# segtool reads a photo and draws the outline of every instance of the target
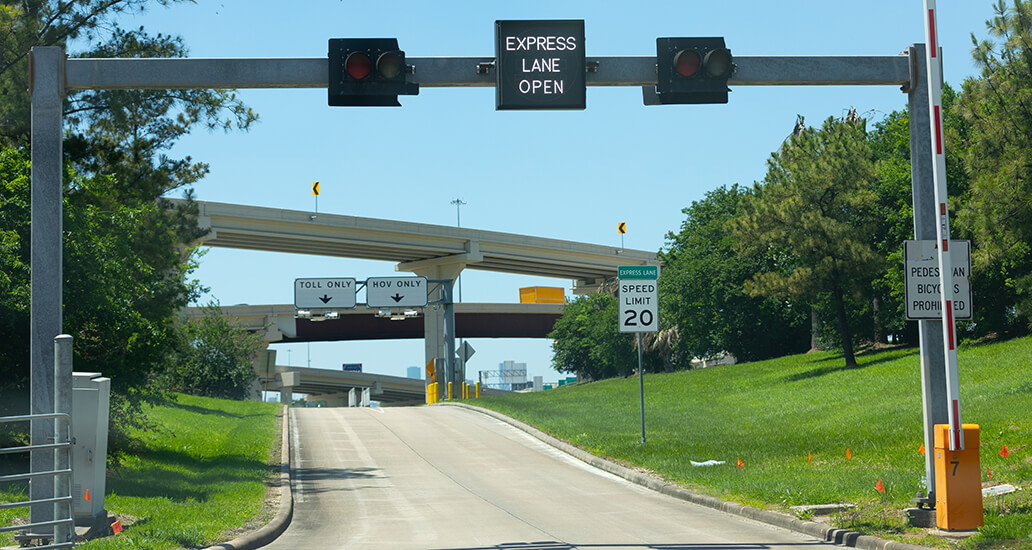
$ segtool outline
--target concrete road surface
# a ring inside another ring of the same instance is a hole
[[[589,466],[500,421],[472,411],[450,407],[417,407],[409,408],[349,408],[291,409],[294,450],[297,468],[294,518],[287,531],[266,549],[535,550],[586,549],[741,550],[820,550],[834,546],[802,535],[687,503],[643,488]]]

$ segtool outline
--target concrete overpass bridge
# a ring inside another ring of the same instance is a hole
[[[293,394],[305,394],[309,400],[325,400],[329,406],[348,406],[350,390],[354,390],[359,394],[368,388],[371,401],[377,401],[386,406],[416,405],[425,403],[426,388],[424,380],[378,374],[324,369],[275,365],[271,370],[260,374],[259,383],[262,391],[279,391],[281,402],[289,403],[292,399]],[[491,388],[482,388],[482,394],[500,394],[509,392]],[[270,349],[267,353],[275,360],[275,352]]]
[[[238,305],[221,307],[222,315],[232,319],[240,326],[252,331],[264,331],[266,342],[315,342],[390,339],[425,338],[424,317],[416,317],[398,321],[375,316],[379,309],[363,306],[339,311],[339,318],[320,321],[296,318],[294,305],[290,304],[274,305]],[[563,304],[489,303],[456,303],[455,308],[455,336],[459,338],[545,338],[552,329],[555,322],[562,314]],[[196,318],[204,316],[204,308],[188,308],[187,317]]]
[[[423,317],[409,318],[399,322],[376,317],[376,309],[363,306],[341,311],[339,319],[320,321],[296,318],[293,304],[275,305],[241,305],[221,307],[222,314],[244,329],[263,333],[266,343],[424,338]],[[370,389],[372,399],[388,405],[422,404],[425,398],[425,380],[374,374],[276,365],[276,351],[268,349],[256,359],[255,369],[259,376],[259,390],[280,392],[282,402],[290,402],[293,393],[305,394],[313,398],[325,400],[333,406],[347,406],[349,389]],[[545,338],[562,312],[562,304],[493,304],[459,303],[455,305],[456,336],[462,338],[488,337],[493,338]],[[204,308],[187,308],[188,318],[199,318],[206,314]]]
[[[459,333],[459,319],[474,319],[478,313],[470,311],[460,316],[456,310],[462,307],[452,301],[452,284],[464,268],[569,279],[575,294],[595,292],[604,282],[617,276],[617,267],[623,265],[653,265],[658,263],[654,252],[514,234],[418,223],[211,202],[197,202],[200,225],[209,231],[200,243],[208,246],[388,261],[395,263],[395,271],[410,272],[443,283],[430,288],[429,306],[423,308],[421,320],[425,342],[425,362],[436,359],[445,380],[464,380],[466,375],[455,364],[454,337],[474,335]],[[364,327],[367,337],[395,338],[392,334],[409,333],[417,324],[404,325],[394,328],[349,316],[369,313],[336,309],[341,318],[330,324],[315,325],[300,320],[275,326],[283,339],[342,337],[347,326],[358,332]],[[512,326],[506,329],[505,324],[532,323],[534,313],[525,310],[512,318],[494,315],[496,336],[508,329],[514,336],[521,330],[543,336],[548,332],[542,326]],[[481,312],[482,327],[489,327],[490,312]],[[476,322],[466,322],[463,331],[476,331]],[[547,322],[548,313],[541,313],[537,322]]]
[[[259,381],[264,391],[280,391],[281,402],[289,403],[294,393],[305,394],[311,400],[325,400],[331,406],[349,406],[349,393],[353,389],[359,393],[365,389],[369,390],[371,399],[387,405],[412,405],[425,403],[425,380],[376,374],[301,367],[291,367],[276,365],[272,372],[260,374]],[[275,353],[270,351],[273,357]]]

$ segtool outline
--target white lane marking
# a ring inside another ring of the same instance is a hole
[[[295,502],[300,503],[305,502],[305,499],[301,471],[300,441],[296,414],[294,409],[290,409],[291,432],[294,454],[294,462],[295,466],[294,471],[294,498]]]

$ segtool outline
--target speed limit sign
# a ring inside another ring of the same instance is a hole
[[[658,292],[658,284],[659,266],[618,266],[619,332],[634,333],[659,331]]]

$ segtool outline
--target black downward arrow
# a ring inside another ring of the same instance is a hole
[[[318,298],[325,304],[326,304],[333,299],[332,298],[326,294],[323,295],[325,296]]]
[[[390,297],[397,303],[401,301],[404,297],[405,296],[398,294],[400,293],[397,293],[393,296]]]

